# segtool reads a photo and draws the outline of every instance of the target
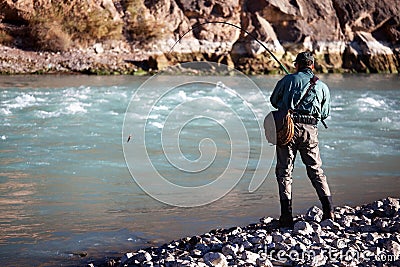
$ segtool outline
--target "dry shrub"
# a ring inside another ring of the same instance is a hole
[[[121,39],[124,33],[128,40],[144,44],[148,41],[162,37],[165,29],[163,22],[157,21],[150,13],[146,7],[143,0],[121,0],[127,15],[123,21],[113,21],[113,17],[108,10],[100,8],[91,1],[70,0],[48,1],[46,6],[40,2],[35,2],[35,12],[29,22],[30,36],[36,49],[54,51],[62,51],[66,50],[73,45],[80,45],[84,46],[91,45],[99,41]]]
[[[2,29],[0,29],[0,44],[7,45],[9,45],[13,43],[14,39],[6,30]]]
[[[32,36],[36,46],[39,50],[43,50],[56,52],[61,51],[65,51],[69,48],[71,43],[71,39],[69,35],[63,30],[61,25],[56,21],[51,21],[45,22],[35,24],[31,26],[30,31],[31,36]]]
[[[126,10],[129,15],[127,22],[126,29],[129,38],[133,41],[142,42],[146,41],[150,41],[162,37],[164,29],[163,23],[158,21],[152,16],[150,14],[148,10],[145,6],[143,0],[125,0],[125,6]]]
[[[108,39],[120,39],[122,36],[122,29],[123,25],[122,22],[114,22],[110,13],[106,10],[88,6],[87,1],[79,1],[70,7],[69,6],[69,11],[63,20],[64,28],[72,35],[74,39],[80,42],[92,43],[95,42]]]
[[[57,1],[51,2],[51,6],[46,7],[42,6],[36,7],[36,12],[29,22],[31,36],[35,42],[37,48],[44,50],[55,51],[63,51],[68,49],[73,42],[85,45],[92,44],[96,42],[108,39],[116,39],[121,38],[122,32],[122,23],[113,21],[109,12],[105,10],[89,5],[87,1],[67,0],[69,1]]]

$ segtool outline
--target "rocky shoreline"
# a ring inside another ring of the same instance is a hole
[[[151,75],[174,65],[185,62],[202,61],[218,62],[249,75],[272,74],[284,73],[277,63],[267,54],[259,55],[255,58],[235,55],[223,55],[208,53],[178,53],[136,52],[126,48],[128,44],[120,43],[112,48],[104,49],[100,42],[91,47],[77,49],[61,52],[39,51],[28,51],[0,44],[0,75],[43,74],[73,74],[106,75]],[[366,64],[359,60],[357,55],[348,51],[336,56],[340,57],[339,64],[330,65],[320,58],[325,56],[314,51],[316,58],[315,73],[398,73],[396,63],[400,62],[393,53],[389,56],[384,54],[364,56],[364,59],[370,63]],[[293,70],[292,61],[294,60],[296,52],[291,51],[277,57],[291,73]],[[358,65],[354,68],[353,63]]]
[[[137,62],[131,58],[137,58],[130,51],[120,47],[105,51],[100,44],[94,47],[83,49],[76,49],[64,52],[46,52],[26,51],[11,47],[0,45],[0,74],[91,74],[102,75],[125,74],[139,74],[148,73],[147,71],[141,70],[133,63]]]
[[[86,266],[169,266],[220,266],[321,266],[400,266],[400,199],[390,197],[368,204],[354,207],[346,206],[335,208],[335,220],[329,220],[321,221],[323,211],[315,206],[310,208],[305,215],[298,215],[293,229],[279,228],[277,219],[270,217],[261,218],[260,222],[243,227],[235,227],[228,229],[215,229],[200,236],[186,237],[171,242],[158,247],[149,247],[137,251],[125,253],[121,258],[108,258],[101,261],[91,262]]]

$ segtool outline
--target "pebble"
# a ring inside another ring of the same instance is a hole
[[[400,235],[399,231],[400,221],[400,203],[398,198],[386,198],[366,205],[354,207],[345,206],[335,208],[335,221],[329,219],[321,221],[321,210],[315,206],[310,208],[305,215],[298,216],[293,229],[279,228],[276,224],[276,220],[269,217],[262,218],[259,224],[252,224],[245,227],[235,227],[228,229],[219,229],[213,230],[200,236],[187,237],[159,247],[152,247],[124,254],[120,259],[114,259],[114,266],[173,266],[215,266],[219,267],[236,266],[354,266],[400,266]],[[92,262],[87,266],[111,266],[103,262],[96,264]]]
[[[315,206],[312,206],[307,212],[305,218],[308,222],[309,221],[321,222],[323,214],[323,211],[319,208]]]
[[[242,259],[250,263],[256,263],[257,259],[261,256],[257,253],[256,253],[249,251],[244,251],[242,254]]]
[[[314,232],[313,228],[311,226],[308,222],[304,221],[299,221],[295,223],[293,231],[296,234],[305,235],[303,236],[309,235]]]
[[[228,265],[227,259],[226,258],[222,253],[216,252],[210,252],[206,254],[205,254],[203,258],[205,263],[209,266],[220,267],[227,267]]]
[[[236,257],[236,256],[238,253],[240,249],[239,245],[237,244],[227,244],[227,245],[223,247],[221,251],[222,251],[222,253],[226,256],[230,255],[234,257]]]

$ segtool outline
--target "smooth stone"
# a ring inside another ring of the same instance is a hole
[[[258,258],[256,261],[257,266],[260,267],[273,267],[273,266],[272,262],[268,259],[264,258]]]
[[[269,244],[273,242],[273,237],[270,235],[269,235],[265,237],[264,240],[265,244]]]
[[[314,243],[319,244],[323,244],[324,242],[325,241],[321,238],[320,234],[319,234],[315,232],[314,231],[311,235],[311,239]]]
[[[302,252],[306,252],[308,248],[306,245],[300,242],[298,242],[294,247],[294,248],[296,251],[301,253]]]
[[[400,244],[395,241],[391,240],[390,240],[386,242],[384,246],[388,252],[392,255],[397,259],[399,259],[400,255]]]
[[[293,229],[293,233],[303,235],[308,235],[315,231],[313,229],[311,226],[308,222],[303,221],[299,221],[297,222],[296,222]]]
[[[228,230],[231,232],[228,234],[235,236],[243,231],[240,227],[234,227]]]
[[[139,265],[142,267],[153,267],[154,265],[154,263],[150,261],[147,261],[143,262]]]
[[[242,245],[245,249],[249,249],[253,248],[253,244],[250,242],[246,240],[246,241],[242,243]]]
[[[249,242],[253,244],[253,245],[260,244],[262,242],[263,238],[261,237],[256,236],[258,237],[253,237],[249,239]]]
[[[222,248],[222,252],[225,256],[230,255],[234,257],[236,257],[237,253],[238,253],[240,248],[238,244],[229,244],[227,245]]]
[[[329,219],[322,221],[320,224],[322,228],[328,228],[328,227],[334,230],[338,230],[342,227],[339,224],[330,219]]]
[[[256,263],[256,260],[260,257],[258,253],[256,253],[249,251],[244,251],[242,254],[242,259],[246,261],[249,261],[253,263]]]
[[[323,214],[323,211],[319,208],[316,206],[312,206],[307,212],[305,218],[308,222],[309,221],[321,222]]]
[[[222,253],[216,252],[209,252],[205,254],[203,258],[205,263],[209,266],[218,267],[227,267],[228,265],[227,259],[226,258]]]
[[[284,241],[284,238],[281,233],[277,232],[273,232],[271,235],[272,237],[272,241],[275,243],[279,243]]]
[[[263,217],[265,218],[261,218],[260,221],[260,222],[264,224],[268,224],[272,222],[274,219],[275,218],[269,217]]]
[[[288,246],[293,246],[297,244],[297,241],[292,237],[291,236],[287,237],[284,241],[284,243],[290,245]]]
[[[137,254],[135,256],[134,254],[134,259],[140,262],[147,262],[152,260],[152,256],[147,251],[139,250]]]
[[[323,232],[322,231],[322,229],[319,223],[313,222],[310,223],[310,224],[314,231],[314,232],[319,233]]]
[[[201,251],[202,255],[203,255],[210,251],[210,247],[208,245],[201,243],[200,243],[196,245],[195,248],[196,249],[200,251]]]
[[[126,253],[122,256],[121,261],[121,262],[122,267],[128,260],[134,256],[134,254],[130,252]]]

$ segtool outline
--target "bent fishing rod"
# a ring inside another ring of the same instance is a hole
[[[208,24],[223,24],[231,26],[240,30],[244,32],[249,36],[251,37],[265,49],[270,55],[279,65],[282,70],[287,74],[291,74],[290,73],[286,68],[267,47],[252,34],[248,31],[244,29],[237,25],[228,22],[220,21],[208,21],[210,22],[205,22],[196,24],[182,35],[180,35],[179,39],[175,42],[168,53],[169,55],[177,44],[182,40],[184,36],[191,32],[195,29]],[[325,128],[329,128],[326,124],[322,119],[321,122]]]
[[[205,22],[196,24],[193,26],[187,31],[184,34],[180,35],[179,39],[173,44],[168,54],[171,54],[174,48],[184,37],[195,29],[208,24],[225,24],[240,30],[244,32],[249,36],[251,37],[265,49],[270,55],[279,65],[282,70],[287,74],[291,74],[290,73],[286,68],[276,57],[272,52],[270,49],[269,49],[260,41],[252,34],[248,31],[244,29],[237,25],[228,22],[220,21],[208,21],[210,22]],[[328,128],[325,122],[321,121],[325,128]],[[129,135],[128,138],[127,142],[129,142],[132,136],[133,135]]]
[[[265,49],[280,66],[280,67],[286,74],[290,74],[288,70],[286,68],[267,47],[252,34],[246,30],[242,28],[241,27],[231,23],[222,21],[212,21],[208,22],[200,23],[194,25],[192,28],[187,31],[182,35],[181,34],[179,38],[173,45],[168,53],[169,55],[177,44],[182,40],[184,36],[191,32],[195,29],[207,24],[223,24],[231,26],[240,30],[244,32],[251,37]]]

